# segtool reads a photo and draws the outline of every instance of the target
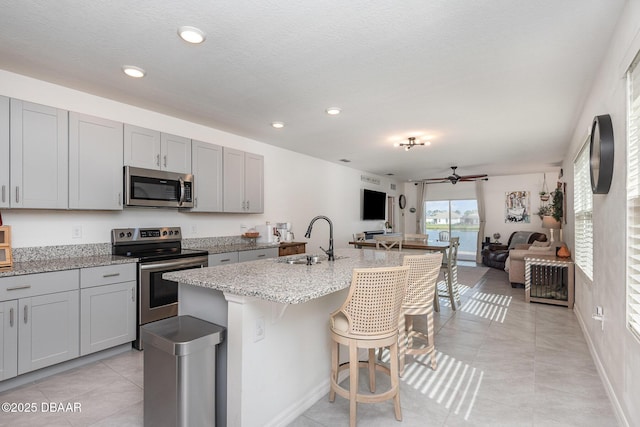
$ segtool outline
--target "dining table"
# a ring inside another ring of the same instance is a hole
[[[447,269],[445,276],[446,277],[447,293],[453,310],[456,310],[456,300],[459,300],[457,285],[457,260],[449,260],[448,257],[450,253],[449,249],[451,245],[449,241],[402,240],[402,251],[409,250],[438,251],[443,253],[443,264]],[[356,248],[377,248],[376,239],[367,239],[362,241],[351,241],[348,243]],[[438,291],[436,293],[434,304],[434,310],[440,312]]]

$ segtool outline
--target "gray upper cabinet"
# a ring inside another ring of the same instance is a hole
[[[68,112],[63,110],[19,100],[10,99],[10,206],[18,208],[33,208],[64,209],[68,208]]]
[[[192,167],[191,160],[192,162],[192,143],[191,139],[183,137],[162,133],[161,134],[161,169],[173,172],[184,173],[191,173]]]
[[[157,131],[126,124],[124,126],[124,165],[157,170],[164,170],[181,173],[191,173],[191,140],[187,138],[161,133]]]
[[[121,123],[77,113],[70,111],[69,118],[69,209],[122,210],[123,171],[122,167],[123,155],[123,124]]]
[[[224,200],[223,206],[225,212],[259,213],[263,212],[264,188],[264,160],[263,156],[229,148],[225,146],[223,150],[224,192],[223,190]]]
[[[0,96],[0,207],[9,207],[10,178],[9,169],[10,164],[9,149],[9,98]]]
[[[222,162],[222,147],[220,146],[199,141],[192,140],[192,171],[195,181],[194,207],[190,210],[193,212],[220,212],[223,210],[222,191],[222,184],[223,180],[222,173],[223,169]]]

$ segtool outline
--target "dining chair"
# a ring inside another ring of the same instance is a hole
[[[400,252],[402,248],[403,239],[402,236],[377,235],[375,234],[374,239],[376,242],[376,249],[380,249],[382,246],[386,250],[390,250],[396,246]]]
[[[434,334],[434,321],[433,316],[435,291],[443,257],[441,252],[428,253],[430,254],[404,256],[403,265],[409,266],[409,278],[402,305],[402,315],[400,316],[399,337],[400,376],[404,373],[405,363],[405,355],[431,355],[431,369],[436,370]],[[421,315],[426,315],[426,333],[418,331],[413,328],[414,317]],[[417,340],[423,346],[417,347],[413,344]]]
[[[444,280],[437,283],[434,305],[435,304],[436,311],[439,311],[439,298],[442,297],[449,298],[453,310],[456,310],[456,303],[460,305],[460,298],[457,280],[457,258],[459,243],[459,237],[451,237],[449,243],[446,253],[441,266]]]
[[[449,231],[443,230],[444,231],[440,231],[438,236],[438,240],[442,242],[446,242],[450,241],[450,235]]]
[[[353,236],[354,247],[357,248],[362,248],[362,246],[357,244],[359,242],[364,242],[366,239],[366,234],[364,233],[354,233]]]
[[[402,420],[400,401],[398,339],[401,308],[409,275],[409,266],[392,267],[354,269],[348,294],[342,306],[330,314],[331,356],[331,368],[329,401],[334,402],[336,393],[349,401],[350,426],[355,427],[357,403],[373,403],[393,399],[395,416],[398,421]],[[359,393],[358,386],[359,368],[368,368],[370,393]],[[385,392],[375,393],[376,385],[375,376],[377,371],[390,376],[390,387]],[[389,367],[375,361],[375,349],[388,347],[391,355]],[[349,389],[342,387],[338,382],[339,372],[348,369]],[[339,364],[340,345],[347,346],[349,357],[347,363]],[[358,361],[358,349],[368,349],[368,361]]]

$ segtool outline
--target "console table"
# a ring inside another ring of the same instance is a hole
[[[569,308],[573,308],[574,302],[574,262],[569,258],[563,258],[552,256],[536,255],[538,256],[525,256],[525,301],[567,306]]]

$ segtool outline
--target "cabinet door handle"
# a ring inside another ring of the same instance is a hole
[[[26,304],[24,307],[24,323],[27,324],[28,322],[28,307]]]
[[[103,278],[114,277],[116,277],[120,275],[120,273],[106,273],[108,274],[103,274]]]
[[[160,154],[157,154],[156,157],[156,164],[159,168],[160,166]]]
[[[18,285],[6,288],[7,291],[11,291],[24,289],[28,289],[32,286],[31,285],[25,284],[23,285]]]
[[[229,262],[231,261],[230,258],[226,258],[228,259],[221,259],[220,262]]]
[[[16,203],[19,203],[19,187],[16,187]]]
[[[246,209],[249,210],[250,208],[250,202],[251,201],[247,200],[246,205]]]
[[[13,327],[14,323],[14,309],[10,307],[9,314],[10,320],[9,318],[10,327]]]
[[[122,192],[118,193],[118,202],[119,206],[122,206],[122,193],[120,193]]]
[[[164,155],[163,158],[164,167],[166,168],[167,166],[167,155]]]
[[[265,254],[261,254],[257,255],[257,258],[265,257],[267,255]]]
[[[4,204],[6,197],[6,185],[2,185],[2,201]]]
[[[135,291],[136,291],[135,287],[132,287],[131,290],[131,298],[132,302],[135,302]]]
[[[197,208],[198,206],[198,199],[196,196],[194,199],[194,207]]]

